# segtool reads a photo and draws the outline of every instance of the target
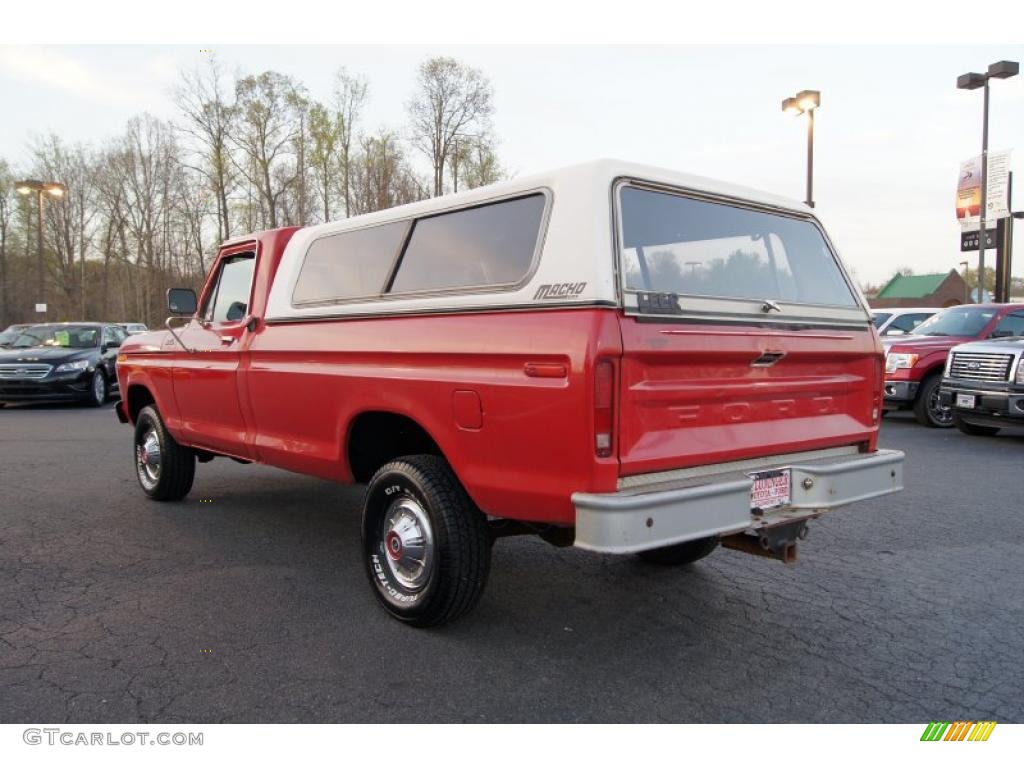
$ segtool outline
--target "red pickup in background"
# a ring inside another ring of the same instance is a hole
[[[1015,335],[1019,335],[1024,324],[1024,304],[975,304],[950,308],[934,316],[917,327],[913,336],[885,342],[886,356],[884,406],[886,410],[912,409],[918,422],[929,427],[944,428],[953,426],[953,415],[950,406],[940,403],[939,388],[948,353],[954,346],[971,341]]]

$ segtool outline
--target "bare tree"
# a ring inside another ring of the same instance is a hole
[[[322,207],[323,221],[329,221],[331,217],[331,205],[334,189],[334,173],[338,159],[341,134],[341,123],[339,115],[318,102],[313,102],[309,109],[310,160],[318,201]],[[346,194],[346,207],[348,204],[348,195]]]
[[[81,315],[85,314],[85,264],[91,237],[90,227],[95,211],[93,203],[93,163],[88,150],[82,145],[69,146],[57,136],[52,135],[33,144],[34,166],[33,175],[46,179],[59,179],[68,190],[59,203],[55,201],[45,207],[46,221],[53,256],[48,265],[55,283],[63,290],[65,304],[72,307],[76,302]]]
[[[6,327],[10,314],[10,302],[9,297],[10,275],[8,256],[8,246],[10,226],[13,215],[12,192],[14,179],[9,166],[5,160],[0,159],[0,328]]]
[[[215,200],[218,225],[218,237],[224,241],[232,236],[228,199],[235,185],[235,181],[229,141],[235,117],[235,107],[228,103],[227,89],[221,65],[212,55],[204,65],[181,74],[182,81],[173,94],[183,118],[181,129],[189,138],[201,161],[192,167],[203,176]]]
[[[351,75],[342,67],[335,74],[334,98],[338,131],[338,146],[341,176],[340,185],[346,216],[352,215],[352,181],[351,176],[356,128],[368,95],[368,83],[364,77],[357,75]]]
[[[397,137],[394,133],[385,129],[379,129],[375,135],[361,137],[359,154],[353,165],[352,213],[357,214],[367,213],[419,200],[426,196],[423,185],[419,183],[407,162]]]
[[[163,290],[172,285],[198,286],[219,242],[239,232],[373,211],[421,199],[448,186],[455,189],[489,183],[503,176],[489,128],[490,87],[480,73],[449,59],[434,59],[421,65],[419,94],[409,109],[424,118],[415,134],[423,140],[416,147],[437,160],[433,179],[420,179],[408,159],[409,145],[398,138],[407,128],[360,134],[359,123],[369,90],[365,78],[337,71],[330,99],[324,105],[311,100],[300,82],[275,72],[229,78],[214,57],[182,75],[173,96],[180,112],[174,124],[143,114],[129,120],[123,131],[95,147],[77,144],[69,138],[49,136],[33,142],[25,167],[15,171],[0,159],[0,322],[36,320],[31,304],[39,297],[17,286],[32,285],[41,265],[47,287],[48,318],[154,321],[163,318]],[[44,260],[37,259],[36,198],[14,194],[13,179],[21,175],[65,183],[69,193],[63,201],[47,198],[43,230]]]
[[[130,120],[117,153],[118,170],[124,198],[125,226],[134,243],[135,263],[140,279],[134,282],[135,294],[134,312],[137,316],[150,318],[158,307],[155,280],[158,274],[167,270],[170,262],[168,246],[168,218],[173,201],[174,177],[181,169],[172,126],[148,115]]]
[[[310,100],[301,86],[297,86],[288,93],[286,99],[292,111],[295,122],[295,129],[292,143],[295,161],[294,186],[292,192],[293,213],[284,219],[288,223],[301,226],[308,223],[309,200],[311,192],[309,181],[309,118]]]
[[[276,72],[268,71],[259,75],[244,77],[236,83],[236,102],[237,116],[231,136],[233,142],[242,153],[242,158],[236,160],[236,167],[255,189],[260,199],[264,226],[276,229],[279,225],[279,209],[283,196],[297,176],[296,167],[292,154],[298,129],[294,108],[294,94],[301,88],[290,77]]]
[[[445,167],[459,135],[476,133],[475,129],[485,124],[493,110],[491,85],[481,72],[448,57],[437,57],[425,61],[419,68],[418,91],[407,107],[410,119],[411,139],[413,146],[429,158],[433,167],[433,193],[436,197],[444,192]]]

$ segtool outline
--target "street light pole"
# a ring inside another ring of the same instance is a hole
[[[988,166],[987,168],[990,82],[991,78],[1004,79],[1017,75],[1019,71],[1019,63],[1005,60],[991,64],[985,74],[970,72],[957,77],[957,88],[967,90],[983,88],[983,126],[981,168],[981,198],[979,216],[978,304],[984,300],[984,287],[986,240],[986,229],[988,194]]]
[[[814,114],[815,110],[812,109],[807,112],[808,116],[807,143],[807,161],[806,200],[809,207],[814,208],[813,187],[813,153],[814,131]]]
[[[981,193],[979,230],[978,290],[976,303],[984,303],[984,286],[986,239],[987,189],[988,182],[987,173],[989,100],[990,91],[988,77],[986,77],[983,89],[983,125],[981,175]]]
[[[38,180],[30,179],[15,182],[15,187],[17,192],[22,195],[36,194],[37,198],[37,293],[38,297],[36,303],[46,306],[43,234],[44,202],[46,194],[61,200],[67,193],[66,185],[57,182],[43,182]],[[44,314],[48,314],[48,305],[47,310]]]
[[[804,90],[791,97],[784,99],[782,103],[782,109],[785,113],[797,116],[804,114],[808,116],[807,139],[807,167],[806,190],[806,203],[809,207],[814,208],[813,189],[813,152],[814,130],[814,112],[820,105],[820,91]]]

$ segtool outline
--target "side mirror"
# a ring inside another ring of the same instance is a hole
[[[167,290],[167,303],[168,309],[172,314],[181,315],[194,315],[197,309],[197,298],[194,290],[185,288],[172,288]]]
[[[106,352],[111,349],[118,348],[121,346],[121,342],[115,339],[111,341],[105,342],[102,345],[102,351]]]
[[[245,303],[236,301],[229,305],[226,315],[226,320],[234,322],[243,320],[246,315],[247,306]]]

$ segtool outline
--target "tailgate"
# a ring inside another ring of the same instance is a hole
[[[792,330],[651,322],[625,316],[621,321],[623,345],[619,421],[619,459],[623,476],[733,460],[872,441],[876,427],[880,379],[880,359],[870,330]]]
[[[641,181],[624,181],[618,187],[619,266],[623,303],[618,448],[622,476],[859,443],[874,448],[881,393],[882,351],[861,298],[811,211],[649,186]]]

